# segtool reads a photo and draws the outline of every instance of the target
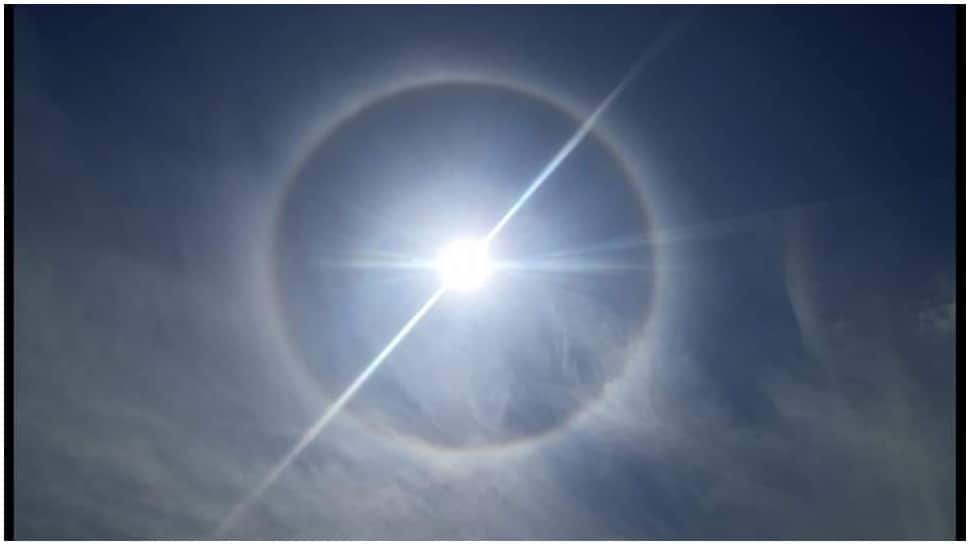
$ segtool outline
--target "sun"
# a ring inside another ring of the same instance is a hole
[[[459,239],[448,244],[438,254],[435,264],[444,288],[450,291],[467,292],[476,290],[482,286],[492,274],[494,266],[488,251],[488,246],[486,242],[472,239]]]

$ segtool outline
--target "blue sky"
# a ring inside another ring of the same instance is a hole
[[[436,288],[434,271],[351,266],[383,260],[425,259],[452,236],[487,231],[651,43],[669,35],[588,136],[502,231],[494,251],[521,268],[500,273],[480,293],[443,299],[343,411],[226,533],[231,538],[943,538],[955,535],[954,447],[956,103],[954,7],[481,7],[19,7],[15,9],[14,346],[14,529],[23,538],[194,538],[209,534]]]

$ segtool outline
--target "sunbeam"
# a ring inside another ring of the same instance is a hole
[[[679,31],[682,30],[693,14],[691,13],[665,29],[655,42],[649,47],[645,51],[612,91],[606,97],[573,135],[555,155],[491,230],[485,238],[486,243],[491,242],[512,218],[528,201],[556,169],[585,138],[602,115],[613,103],[640,72],[646,64],[650,60],[662,51]]]
[[[219,525],[214,533],[214,537],[220,536],[229,528],[248,505],[254,501],[273,484],[286,469],[332,420],[366,381],[436,303],[444,293],[444,289],[439,289],[432,295],[350,385],[304,433],[299,440],[286,454],[246,496],[236,503]]]
[[[218,537],[231,527],[241,512],[267,490],[296,458],[325,428],[358,390],[450,287],[446,283],[429,299],[350,385],[303,435],[287,453],[247,495],[234,505],[213,534]],[[479,243],[487,247],[512,218],[589,133],[605,111],[620,95],[639,73],[648,61],[661,52],[692,16],[692,11],[689,16],[683,18],[666,28],[657,39],[642,55],[616,86],[595,109],[576,132],[556,154],[488,233]],[[384,262],[377,259],[377,263],[390,263],[396,266],[401,264],[395,260]],[[365,266],[374,265],[374,260],[364,260]]]

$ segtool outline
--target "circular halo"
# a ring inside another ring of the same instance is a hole
[[[277,261],[280,226],[287,201],[302,170],[319,149],[326,145],[331,136],[362,114],[400,95],[441,86],[460,85],[504,90],[532,99],[563,114],[579,126],[586,120],[580,108],[535,87],[506,79],[473,75],[437,75],[416,80],[393,83],[368,94],[344,108],[312,131],[296,153],[273,200],[265,259],[261,261],[270,282],[271,325],[282,344],[287,364],[295,366],[297,374],[313,382],[308,363],[288,327],[280,287],[279,269]],[[509,453],[539,444],[575,425],[612,391],[625,378],[631,352],[642,343],[647,334],[662,281],[663,268],[655,266],[662,257],[659,252],[651,252],[651,260],[655,272],[650,291],[651,304],[645,304],[637,332],[622,350],[625,355],[617,373],[604,384],[599,395],[584,402],[556,425],[533,434],[515,437],[505,441],[458,447],[438,444],[412,434],[407,434],[382,424],[368,422],[351,412],[353,420],[398,446],[424,455],[441,456],[493,455]],[[643,181],[620,152],[616,142],[599,126],[595,126],[586,137],[596,140],[621,172],[628,187],[634,193],[643,228],[649,233],[653,226]],[[318,387],[315,391],[325,399],[331,398]]]

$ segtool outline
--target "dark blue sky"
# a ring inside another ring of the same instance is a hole
[[[14,395],[14,529],[23,538],[204,538],[434,290],[434,272],[344,267],[376,258],[426,257],[453,235],[487,231],[651,43],[668,30],[671,37],[496,241],[498,254],[529,267],[503,272],[479,294],[444,299],[338,417],[228,533],[233,538],[943,538],[955,535],[954,382],[956,147],[955,7],[760,6],[756,7],[143,7],[17,6],[14,15]],[[347,118],[345,114],[384,90],[431,78],[448,83],[411,88]]]

